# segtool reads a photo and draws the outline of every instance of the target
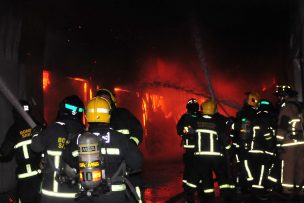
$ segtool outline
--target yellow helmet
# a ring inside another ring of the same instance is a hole
[[[114,95],[110,90],[106,89],[98,89],[95,96],[97,96],[102,97],[106,99],[111,103],[113,109],[115,107],[117,103],[116,99]]]
[[[110,119],[111,105],[109,101],[102,97],[93,97],[89,102],[86,109],[86,118],[89,123],[91,122],[110,123]]]
[[[260,101],[260,95],[258,93],[254,92],[249,92],[248,94],[247,103],[248,105],[254,107],[258,107],[258,105]]]
[[[201,109],[203,114],[208,115],[213,115],[215,114],[217,105],[216,104],[214,101],[207,99],[209,100],[207,100],[201,104]]]

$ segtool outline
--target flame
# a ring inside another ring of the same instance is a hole
[[[76,81],[87,82],[87,80],[86,79],[74,77],[75,78],[71,77],[68,77],[68,78]]]
[[[147,105],[145,100],[143,99],[142,98],[142,103],[143,117],[143,123],[144,129],[146,127],[147,117]]]
[[[115,87],[114,90],[116,92],[131,92],[129,90],[118,88],[120,87]]]
[[[84,90],[83,88],[84,92],[84,100],[86,104],[87,100],[87,82],[85,82],[83,86]]]
[[[49,85],[51,84],[50,79],[50,75],[49,71],[43,70],[43,90],[46,90]]]
[[[93,95],[91,87],[89,91],[89,95],[90,101],[93,97]]]

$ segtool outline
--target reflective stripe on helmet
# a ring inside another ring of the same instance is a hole
[[[110,109],[102,108],[96,108],[96,112],[100,113],[104,113],[108,114],[110,111]],[[91,113],[95,112],[95,109],[93,108],[89,108],[85,111],[89,112],[93,112]]]

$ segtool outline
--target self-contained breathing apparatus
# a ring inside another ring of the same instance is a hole
[[[85,192],[85,195],[90,197],[97,188],[99,192],[105,192],[109,190],[106,187],[105,180],[104,161],[101,155],[99,140],[96,135],[89,132],[86,132],[80,136],[78,140],[79,150],[79,177],[80,183],[83,189],[82,189],[81,193]]]
[[[85,132],[78,138],[79,154],[79,180],[81,187],[79,192],[76,196],[76,198],[90,198],[110,192],[113,184],[119,183],[123,183],[127,185],[131,190],[137,199],[139,199],[135,191],[134,187],[126,177],[128,174],[126,169],[126,165],[124,161],[120,164],[120,166],[112,176],[113,177],[106,177],[105,168],[106,160],[105,162],[106,157],[103,156],[101,152],[102,151],[100,139],[94,134],[90,132]]]
[[[252,135],[252,126],[251,121],[245,118],[242,118],[241,120],[240,131],[239,133],[240,137],[241,145],[243,145],[244,149],[248,149]]]

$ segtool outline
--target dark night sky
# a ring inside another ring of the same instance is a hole
[[[268,71],[279,72],[288,66],[288,41],[291,22],[291,3],[287,0],[259,0],[243,1],[239,0],[233,1],[220,0],[214,1],[166,1],[162,0],[148,1],[120,1],[116,0],[106,1],[81,1],[47,1],[41,6],[46,9],[45,15],[47,24],[53,29],[61,32],[65,39],[65,58],[61,68],[68,74],[81,74],[87,76],[103,77],[105,82],[114,81],[124,83],[133,80],[136,74],[128,74],[140,69],[143,62],[148,56],[157,56],[182,59],[197,60],[197,53],[193,41],[191,20],[195,19],[200,30],[205,54],[209,68],[215,72],[219,71],[227,75],[243,74],[249,77],[258,71]]]

